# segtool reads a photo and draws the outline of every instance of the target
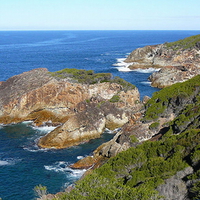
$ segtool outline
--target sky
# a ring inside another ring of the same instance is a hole
[[[200,0],[0,0],[0,30],[200,30],[200,14],[199,10],[200,6]]]

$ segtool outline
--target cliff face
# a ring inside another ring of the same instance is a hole
[[[99,137],[106,127],[113,128],[121,126],[128,121],[130,111],[136,110],[140,108],[139,97],[139,92],[134,86],[120,79],[114,80],[112,79],[108,80],[108,74],[103,74],[97,75],[90,72],[76,70],[76,73],[80,73],[76,76],[82,80],[91,81],[92,77],[97,82],[93,84],[87,83],[80,83],[67,70],[59,72],[59,77],[51,73],[46,69],[37,69],[12,77],[6,81],[1,83],[0,88],[0,123],[6,123],[19,122],[25,120],[33,120],[35,125],[50,124],[61,125],[51,133],[43,138],[38,144],[42,147],[49,147],[63,148],[74,145],[92,138]],[[85,79],[82,78],[83,73],[87,73]],[[106,83],[101,81],[105,79]],[[60,77],[61,75],[65,77]]]
[[[132,64],[128,67],[131,69],[144,68],[161,68],[161,70],[155,73],[150,77],[150,81],[152,81],[152,86],[162,88],[173,84],[179,82],[185,81],[195,76],[200,73],[200,49],[199,45],[200,41],[200,35],[196,35],[176,42],[162,44],[150,46],[146,46],[142,48],[138,48],[131,53],[125,61]]]

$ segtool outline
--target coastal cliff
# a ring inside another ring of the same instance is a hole
[[[71,167],[81,168],[82,164],[87,164],[89,169],[89,167],[98,168],[93,171],[89,170],[85,176],[75,184],[75,186],[65,192],[52,196],[58,199],[95,199],[97,192],[100,199],[123,199],[127,200],[150,199],[187,199],[200,199],[200,175],[200,149],[200,123],[199,119],[200,115],[200,77],[199,75],[183,83],[174,84],[155,93],[147,102],[143,111],[134,114],[129,120],[115,136],[112,140],[102,145],[94,151],[94,155],[86,158]],[[97,159],[101,157],[101,162]]]
[[[195,35],[197,36],[192,36],[175,42],[167,43],[157,45],[147,46],[134,50],[128,57],[124,62],[130,63],[129,68],[133,70],[139,68],[143,69],[150,68],[156,68],[161,70],[152,74],[148,79],[152,82],[152,86],[155,87],[162,88],[173,84],[178,82],[182,82],[187,80],[199,74],[200,74],[200,35]]]
[[[95,74],[91,69],[90,71],[71,69],[66,69],[56,72],[48,72],[48,70],[43,68],[38,68],[10,78],[6,82],[1,82],[0,89],[0,123],[7,124],[21,122],[25,120],[32,120],[34,126],[51,125],[58,126],[56,129],[41,139],[38,143],[40,147],[51,148],[63,148],[75,145],[93,138],[99,137],[105,128],[114,129],[120,127],[128,121],[130,112],[137,110],[141,107],[138,91],[136,87],[118,77],[112,78],[111,74]]]

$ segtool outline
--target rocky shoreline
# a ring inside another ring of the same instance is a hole
[[[141,106],[138,89],[134,86],[119,78],[111,79],[111,74],[95,74],[91,71],[66,69],[56,73],[51,73],[46,69],[35,69],[16,76],[12,77],[6,81],[1,83],[0,88],[0,123],[7,124],[20,122],[31,119],[36,126],[40,126],[44,124],[51,124],[59,126],[47,135],[40,139],[38,145],[43,148],[64,148],[76,145],[89,140],[99,137],[103,132],[105,128],[114,129],[120,127],[128,121],[130,113],[138,110]],[[96,83],[90,83],[92,78],[95,78]],[[79,83],[78,78],[85,81],[85,83]]]
[[[150,98],[146,97],[141,103],[138,88],[118,77],[112,78],[111,74],[96,74],[92,71],[69,69],[65,69],[53,73],[43,68],[35,69],[13,77],[4,82],[0,82],[0,123],[6,124],[21,122],[25,120],[32,120],[35,125],[40,126],[44,124],[54,124],[58,127],[39,140],[38,146],[42,148],[56,148],[58,149],[70,147],[100,136],[106,128],[112,130],[119,128],[112,140],[103,144],[94,151],[92,156],[87,157],[70,166],[71,168],[80,169],[89,169],[84,176],[91,173],[92,175],[92,170],[100,167],[110,159],[127,150],[136,148],[142,144],[146,139],[150,142],[162,140],[171,143],[166,139],[181,134],[187,131],[194,131],[198,138],[199,122],[199,98],[200,50],[199,36],[192,37],[193,45],[186,48],[186,42],[180,41],[173,44],[169,43],[158,45],[148,46],[134,50],[125,61],[133,63],[129,68],[131,69],[142,68],[161,68],[159,71],[152,74],[149,79],[153,87],[166,88],[156,93]],[[159,193],[167,198],[171,195],[176,195],[174,190],[170,195],[165,191],[167,187],[171,191],[174,187],[178,188],[177,192],[180,196],[191,195],[188,188],[192,188],[195,182],[189,182],[186,177],[199,170],[199,157],[193,159],[193,153],[199,149],[192,146],[189,153],[186,150],[183,159],[187,160],[190,155],[187,165],[180,160],[183,165],[176,167],[177,171],[173,171],[171,179],[166,175],[161,178],[166,177],[165,183],[159,185],[156,189]],[[135,182],[132,170],[139,168],[150,158],[146,159],[140,163],[130,164],[121,175],[117,173],[116,180],[120,177],[125,185],[131,181]],[[171,152],[167,152],[168,157],[164,156],[165,152],[162,152],[160,157],[152,160],[159,163],[163,163],[171,156],[177,152],[182,153],[185,146],[185,141],[176,147],[174,142]],[[135,187],[147,182],[143,181],[145,178],[142,174],[141,181],[136,183]],[[65,193],[60,193],[55,196],[51,195],[43,198],[52,199]],[[178,184],[183,184],[184,189],[180,188]],[[188,37],[185,41],[192,41]],[[73,187],[66,190],[73,190]],[[180,156],[175,159],[181,159]],[[170,186],[170,182],[174,182]],[[83,191],[81,195],[85,195]]]
[[[130,63],[129,67],[131,70],[138,69],[145,69],[152,68],[161,69],[158,71],[153,73],[149,78],[153,87],[163,88],[171,85],[178,82],[183,82],[199,74],[200,74],[200,35],[196,35],[176,42],[162,44],[142,47],[135,50],[130,54],[124,62]]]

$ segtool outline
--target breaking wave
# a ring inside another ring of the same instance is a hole
[[[14,165],[18,162],[20,161],[20,159],[16,159],[10,158],[8,159],[6,159],[0,160],[0,166]]]
[[[134,71],[142,73],[151,73],[161,70],[157,68],[149,68],[147,69],[136,69],[132,71]]]
[[[59,161],[52,165],[45,165],[44,168],[49,171],[50,171],[65,173],[69,179],[77,179],[81,177],[86,171],[86,169],[73,169],[69,167],[69,163],[64,161]]]
[[[115,68],[119,71],[122,71],[127,72],[128,71],[132,71],[129,67],[128,69],[129,66],[133,64],[134,63],[128,63],[124,62],[126,58],[118,58],[117,61],[118,62],[112,65],[116,67]]]

